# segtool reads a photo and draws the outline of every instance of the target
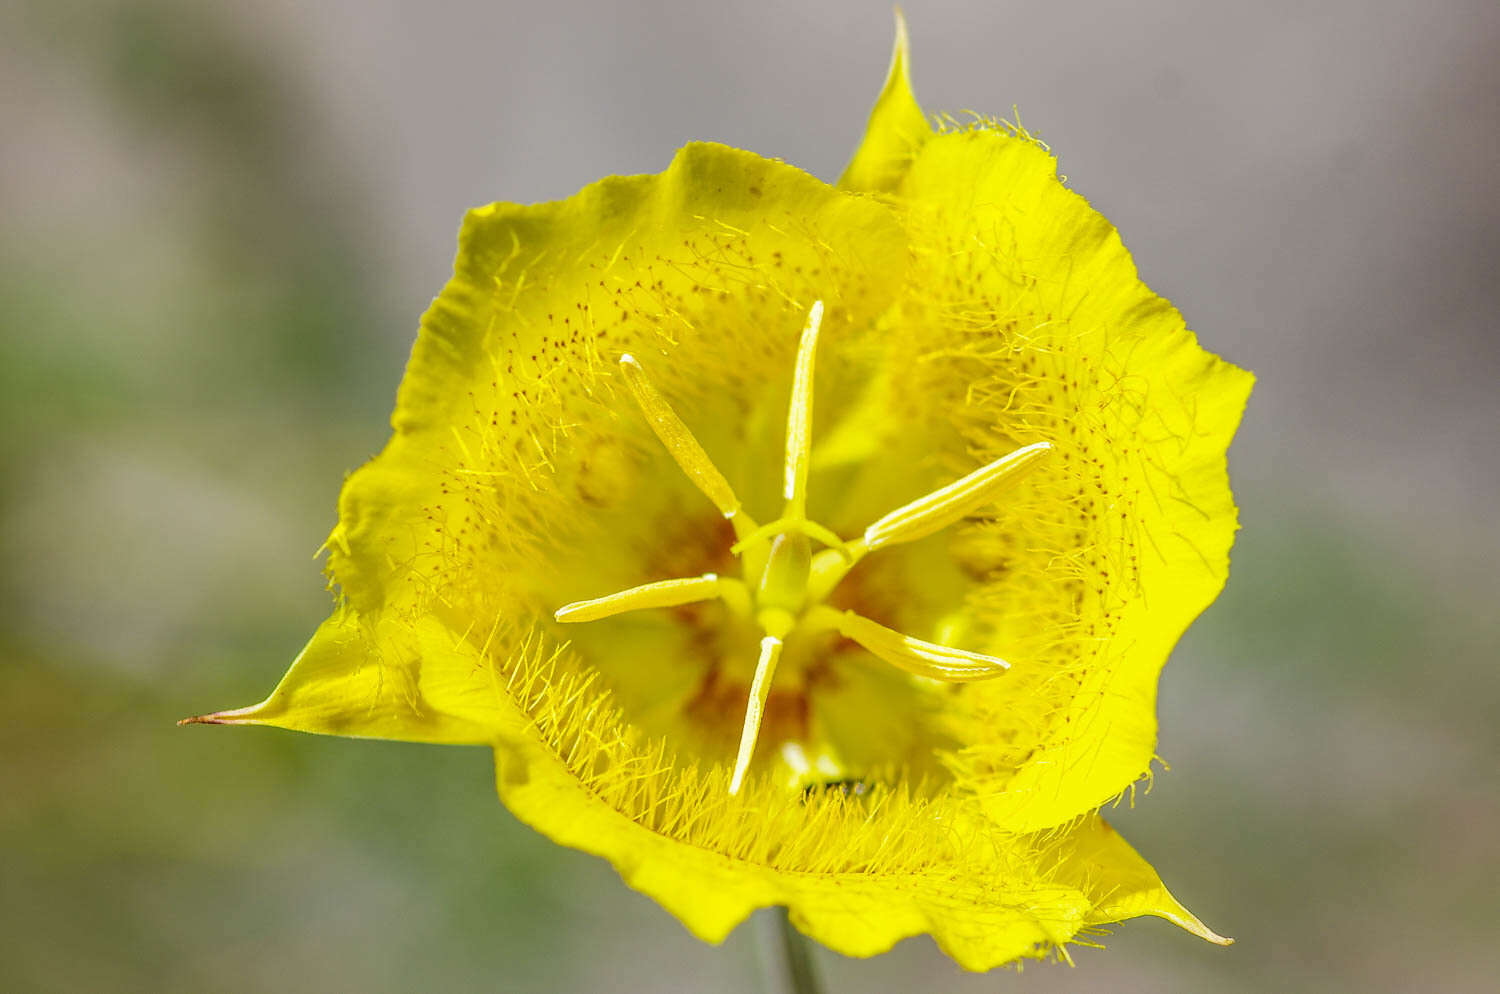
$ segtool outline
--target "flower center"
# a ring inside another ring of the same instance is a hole
[[[1025,446],[887,514],[866,528],[861,537],[847,541],[806,516],[815,356],[824,307],[820,300],[811,306],[798,348],[787,424],[781,516],[760,526],[745,512],[731,486],[678,415],[655,388],[636,359],[628,353],[619,359],[623,377],[652,430],[685,474],[732,525],[737,540],[730,550],[741,559],[741,579],[711,574],[653,582],[557,609],[555,619],[564,623],[600,620],[625,612],[721,599],[733,612],[753,622],[763,632],[729,793],[739,792],[754,752],[775,670],[789,635],[835,631],[888,663],[916,676],[948,682],[964,682],[999,677],[1010,665],[1000,658],[918,639],[887,628],[855,612],[836,610],[823,602],[856,563],[877,549],[926,537],[973,512],[1040,462],[1053,448],[1048,441]]]

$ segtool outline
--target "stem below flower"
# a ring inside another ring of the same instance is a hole
[[[823,989],[813,962],[811,942],[791,924],[788,909],[784,905],[770,909],[775,918],[775,927],[780,939],[778,952],[784,979],[784,990],[789,994],[822,994]]]

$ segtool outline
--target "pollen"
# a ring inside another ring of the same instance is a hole
[[[728,793],[739,793],[753,758],[777,666],[788,640],[834,632],[887,663],[914,676],[949,683],[991,679],[1005,673],[1011,664],[997,657],[919,639],[886,627],[851,610],[838,611],[824,603],[858,561],[878,549],[924,538],[979,510],[1048,457],[1053,445],[1045,441],[1024,446],[879,518],[851,541],[807,517],[808,476],[811,454],[815,360],[825,304],[820,299],[811,305],[798,345],[787,421],[781,515],[760,526],[745,512],[728,481],[681,418],[651,382],[641,363],[628,353],[618,361],[625,383],[649,426],[685,475],[733,526],[736,540],[730,551],[739,558],[743,576],[737,579],[710,574],[657,581],[558,608],[554,619],[563,623],[599,621],[625,612],[676,607],[711,600],[724,601],[736,615],[750,619],[761,633],[759,654],[750,689]],[[825,547],[813,553],[813,541]]]

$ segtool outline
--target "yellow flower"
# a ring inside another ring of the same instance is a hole
[[[687,145],[662,175],[606,178],[562,202],[479,207],[464,220],[454,277],[423,319],[383,453],[348,479],[328,547],[340,604],[264,703],[193,720],[495,748],[499,795],[517,816],[557,842],[600,855],[707,941],[719,941],[757,906],[786,905],[800,930],[846,955],[871,955],[924,931],[965,968],[982,969],[1055,950],[1106,923],[1150,913],[1222,942],[1169,895],[1156,874],[1096,813],[1149,771],[1157,675],[1180,633],[1223,587],[1235,518],[1224,462],[1252,377],[1200,349],[1174,308],[1142,285],[1113,227],[1059,181],[1049,151],[1020,128],[985,120],[930,129],[908,86],[904,27],[864,141],[836,189],[782,163],[714,144]]]

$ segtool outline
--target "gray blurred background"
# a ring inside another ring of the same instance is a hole
[[[698,943],[600,861],[555,846],[514,822],[494,798],[487,752],[319,739],[265,730],[175,729],[176,717],[260,699],[331,604],[312,554],[332,524],[342,475],[377,451],[418,316],[448,275],[459,216],[471,204],[563,197],[604,173],[658,171],[687,139],[720,139],[835,179],[854,146],[886,67],[892,26],[887,3],[445,3],[139,0],[10,2],[0,12],[0,983],[3,991],[757,991],[764,966],[756,921],[715,949]],[[908,2],[918,95],[926,108],[1020,113],[1057,152],[1072,185],[1119,225],[1147,283],[1177,303],[1207,346],[1260,375],[1231,459],[1244,522],[1227,591],[1181,645],[1163,678],[1161,755],[1173,766],[1145,799],[1113,816],[1184,901],[1239,944],[1218,950],[1153,919],[1121,925],[1105,952],[1075,949],[1078,966],[965,976],[920,937],[871,962],[819,954],[832,991],[1481,991],[1500,973],[1497,590],[1497,250],[1500,246],[1500,6],[1487,2]]]

